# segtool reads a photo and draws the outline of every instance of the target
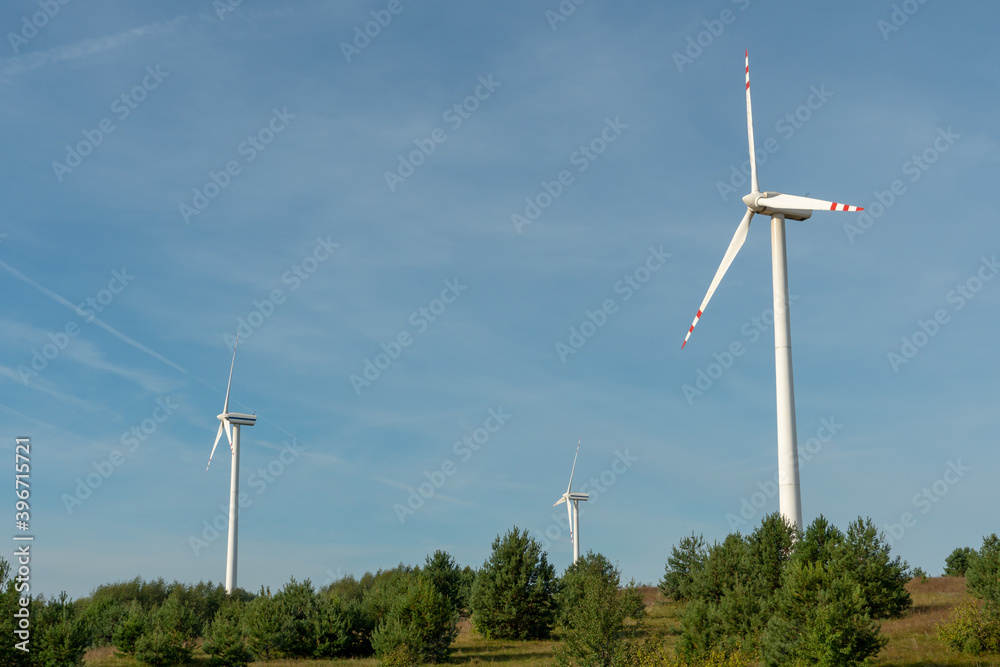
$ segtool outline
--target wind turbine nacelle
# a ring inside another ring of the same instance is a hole
[[[589,493],[568,493],[568,499],[574,501],[587,501],[589,498]]]
[[[232,424],[237,425],[241,425],[254,426],[256,421],[256,415],[251,415],[239,413],[224,413],[217,416],[220,421],[228,421]]]
[[[808,210],[786,208],[778,207],[772,208],[768,206],[768,198],[781,194],[781,193],[768,191],[763,193],[750,193],[744,196],[742,200],[747,206],[754,213],[772,216],[779,213],[788,219],[802,221],[811,217],[812,211]]]

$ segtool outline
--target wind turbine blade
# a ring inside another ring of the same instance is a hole
[[[564,495],[552,506],[556,506],[565,502],[567,502],[567,497],[568,496]]]
[[[233,358],[231,363],[231,367],[225,400],[223,413],[229,413],[228,407],[233,371],[234,365],[235,363],[236,349],[238,345],[238,340],[239,332],[237,332],[237,336],[234,345]],[[230,444],[231,442],[231,436],[230,438]]]
[[[206,472],[209,468],[210,464],[218,443],[222,435],[223,431],[223,423],[220,423],[219,429],[212,448],[206,469]]]
[[[573,532],[573,527],[574,523],[573,519],[574,511],[573,503],[567,501],[567,505],[569,528],[571,544],[574,544],[575,536]]]
[[[746,61],[745,69],[746,71],[746,94],[747,116],[748,136],[750,160],[751,172],[751,180],[752,192],[760,192],[759,188],[756,159],[753,127],[749,72],[749,68],[748,49],[745,53]]]
[[[224,424],[227,436],[230,446],[233,455],[235,455],[234,443],[232,433],[232,428],[231,424],[228,420],[224,420]]]
[[[865,210],[861,207],[855,206],[806,197],[783,194],[771,195],[757,199],[759,205],[763,205],[769,209],[814,210],[847,211],[851,212]]]
[[[736,231],[731,242],[703,301],[682,344],[683,349],[716,289],[746,239],[750,223],[754,212],[748,209]]]
[[[573,465],[571,471],[571,475],[568,486],[567,490],[567,494],[569,494],[571,490],[573,478],[575,471],[575,467],[577,460],[578,454],[579,452],[580,442],[582,442],[582,438],[578,441],[578,445],[574,459]]]

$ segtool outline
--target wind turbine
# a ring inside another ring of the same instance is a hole
[[[779,485],[779,508],[781,514],[798,528],[802,528],[801,498],[800,494],[793,384],[785,235],[785,219],[804,221],[811,216],[812,211],[862,211],[862,207],[769,191],[761,193],[758,182],[752,118],[748,52],[746,52],[746,92],[747,120],[751,173],[751,192],[742,198],[747,210],[729,246],[684,340],[683,348],[724,275],[745,241],[754,213],[771,216],[771,237],[775,339],[777,424]]]
[[[562,503],[567,503],[567,507],[570,530],[570,536],[573,549],[573,561],[574,565],[578,561],[580,553],[579,540],[579,518],[578,513],[579,509],[578,505],[579,501],[586,501],[590,498],[588,493],[572,493],[571,490],[581,439],[578,443],[572,469],[568,487],[566,493],[552,506],[556,506]]]
[[[230,498],[226,579],[226,594],[231,594],[236,587],[239,477],[240,429],[241,425],[254,426],[257,416],[229,411],[229,399],[238,338],[237,332],[223,412],[216,417],[221,421],[205,472],[207,472],[218,443],[224,430],[229,441],[232,453],[231,487]]]

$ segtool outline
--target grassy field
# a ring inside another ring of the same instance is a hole
[[[928,578],[924,583],[915,578],[907,585],[914,602],[913,609],[903,618],[883,622],[882,631],[890,641],[874,663],[883,667],[916,667],[949,666],[1000,667],[1000,656],[966,656],[948,650],[936,637],[937,626],[948,617],[950,610],[966,596],[964,577]],[[477,665],[496,663],[509,667],[538,667],[553,665],[559,635],[548,641],[505,641],[487,640],[471,632],[468,621],[463,621],[449,663],[459,665]],[[642,625],[642,633],[666,634],[668,643],[676,642],[676,636],[669,632],[679,624],[679,606],[663,599],[656,588],[644,588],[647,616]],[[355,660],[279,661],[253,663],[262,667],[377,667],[374,659]],[[86,656],[86,667],[136,667],[139,663],[127,658],[116,658],[112,648],[93,649]],[[198,650],[191,664],[202,665],[207,664],[207,657]]]

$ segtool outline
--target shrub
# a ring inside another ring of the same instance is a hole
[[[1000,614],[1000,540],[995,533],[984,538],[982,547],[970,560],[968,569],[966,573],[967,581],[967,589],[970,594],[985,601],[987,606],[992,612]]]
[[[976,551],[970,547],[955,548],[952,553],[947,556],[945,563],[944,576],[965,576],[971,560],[976,555]]]
[[[63,591],[59,599],[51,599],[47,605],[36,604],[34,610],[36,614],[32,653],[34,657],[33,664],[48,667],[77,667],[83,665],[83,657],[90,644],[90,637],[86,624],[75,612],[74,606]]]
[[[671,554],[665,567],[665,575],[658,585],[664,596],[669,597],[677,601],[687,600],[691,598],[691,589],[694,577],[694,573],[702,567],[708,557],[708,546],[701,535],[696,537],[693,533],[690,537],[682,538],[678,545],[672,548]]]
[[[204,652],[210,656],[208,664],[213,667],[244,667],[254,660],[254,656],[247,643],[243,634],[242,623],[243,603],[234,601],[223,605],[207,627],[202,648]]]
[[[448,599],[436,589],[428,578],[416,573],[396,580],[404,584],[398,591],[372,635],[371,642],[376,655],[383,664],[400,663],[413,657],[420,662],[440,662],[448,659],[451,644],[457,635],[458,613]]]
[[[125,606],[124,616],[115,629],[112,638],[112,643],[119,654],[131,656],[135,654],[136,644],[141,637],[149,630],[150,622],[149,615],[138,602],[133,600]]]
[[[262,588],[258,595],[244,608],[242,616],[242,624],[248,647],[258,659],[266,661],[279,657],[280,649],[280,634],[282,627],[282,618],[280,604],[271,594],[269,589]]]
[[[173,665],[182,664],[189,659],[200,631],[200,622],[194,611],[183,602],[183,592],[178,590],[171,593],[164,603],[153,613],[147,631],[135,640],[133,654],[136,660],[151,665]]]
[[[468,590],[464,585],[463,572],[455,563],[454,559],[444,551],[438,550],[431,556],[427,556],[422,572],[432,584],[452,605],[456,611],[461,612],[468,607]]]
[[[976,655],[986,652],[1000,652],[1000,618],[988,610],[983,602],[973,599],[966,599],[953,610],[948,621],[938,627],[938,637],[947,646],[960,652]]]
[[[867,660],[878,653],[888,640],[880,636],[879,629],[866,611],[866,604],[861,585],[848,576],[834,574],[832,564],[797,561],[791,564],[784,574],[781,592],[777,597],[776,612],[769,622],[763,638],[761,651],[765,664],[771,666],[791,664],[814,664],[845,667],[866,664]]]
[[[635,626],[626,621],[639,619],[645,614],[641,595],[632,583],[624,589],[620,589],[620,572],[604,556],[589,552],[567,569],[557,596],[563,628],[564,645],[559,653],[559,662],[567,665],[572,657],[586,667],[609,667],[624,654],[627,640],[634,634]]]
[[[494,541],[491,555],[477,575],[472,588],[471,602],[473,625],[482,636],[494,639],[546,639],[551,634],[556,612],[554,597],[557,585],[554,571],[539,543],[524,532],[515,527],[503,537],[498,536]]]

